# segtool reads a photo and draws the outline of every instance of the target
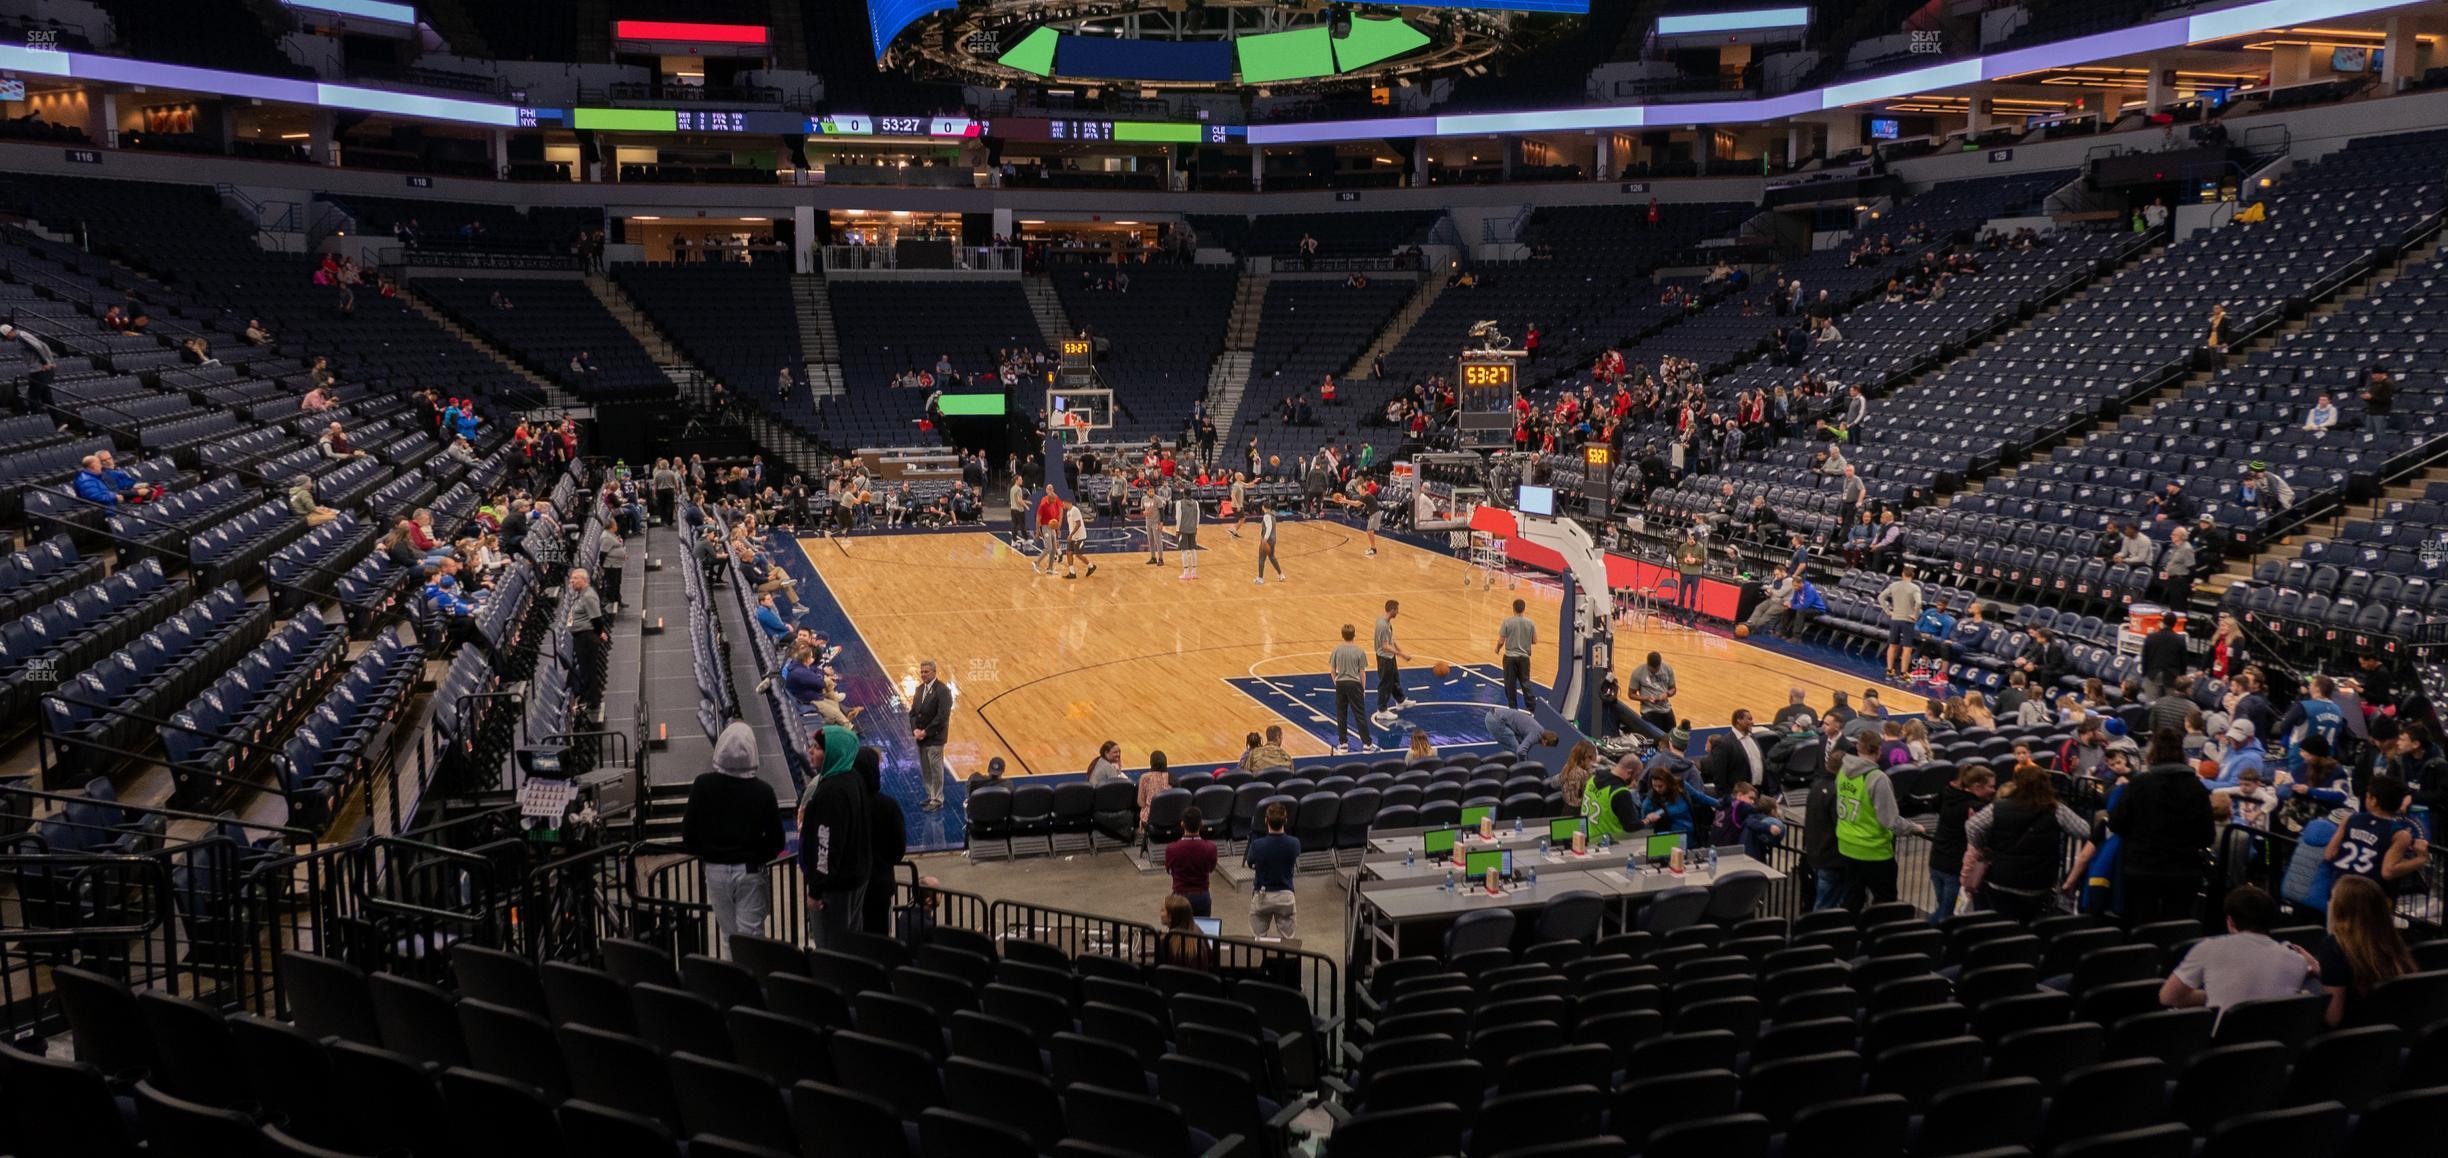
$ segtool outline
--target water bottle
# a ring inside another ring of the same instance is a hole
[[[1538,850],[1539,855],[1543,858],[1550,854],[1551,841],[1549,837],[1543,836],[1539,839]]]
[[[1406,849],[1406,852],[1404,864],[1406,868],[1412,867],[1415,861],[1416,854],[1414,850]]]
[[[1537,886],[1538,871],[1535,864],[1528,869],[1528,885],[1534,890]]]
[[[1447,893],[1452,893],[1455,888],[1455,878],[1452,870],[1448,869],[1445,875],[1443,886],[1443,891]]]
[[[1521,819],[1517,817],[1513,822],[1513,832],[1515,836],[1521,835],[1523,831],[1523,823]]]

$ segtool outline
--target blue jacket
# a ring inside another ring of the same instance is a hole
[[[1955,617],[1933,609],[1924,610],[1916,625],[1916,631],[1921,635],[1938,640],[1946,640],[1956,625]]]
[[[2258,738],[2231,749],[2222,761],[2216,778],[2207,784],[2212,789],[2235,787],[2240,781],[2240,770],[2250,767],[2260,771],[2265,782],[2268,778],[2265,751]]]
[[[768,638],[777,642],[787,638],[790,634],[790,628],[775,609],[765,606],[760,606],[754,616],[755,622]]]
[[[823,697],[825,683],[823,673],[814,667],[793,661],[785,663],[780,674],[785,689],[800,703],[812,703]]]
[[[1694,805],[1713,810],[1718,803],[1714,798],[1693,789],[1687,784],[1684,791],[1671,801],[1660,801],[1646,794],[1641,795],[1638,807],[1644,817],[1653,812],[1664,813],[1653,828],[1656,833],[1690,833],[1695,831]]]
[[[1789,607],[1800,610],[1821,613],[1827,612],[1827,604],[1814,584],[1805,579],[1796,588],[1790,599]]]
[[[446,576],[438,576],[423,587],[423,595],[428,603],[445,615],[472,615],[477,609],[476,605],[460,596],[455,582]]]
[[[86,501],[107,506],[116,505],[120,500],[119,493],[105,473],[94,471],[81,471],[74,478],[74,491],[77,497]]]

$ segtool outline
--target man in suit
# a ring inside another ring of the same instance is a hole
[[[952,705],[952,696],[947,686],[936,679],[936,663],[932,659],[921,661],[917,686],[910,699],[908,714],[912,737],[918,747],[925,800],[922,806],[925,811],[939,810],[943,805],[945,771],[943,762]]]
[[[1769,780],[1766,752],[1753,735],[1754,719],[1749,709],[1737,709],[1731,717],[1731,734],[1708,751],[1701,762],[1701,773],[1711,792],[1721,801],[1730,801],[1734,786],[1738,783],[1768,784]]]
[[[2170,614],[2162,618],[2157,628],[2145,637],[2141,650],[2141,669],[2144,681],[2143,693],[2145,700],[2154,700],[2167,693],[2189,663],[2189,651],[2185,636],[2174,628],[2174,615]]]

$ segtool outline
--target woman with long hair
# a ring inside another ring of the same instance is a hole
[[[1670,768],[1659,766],[1648,771],[1638,805],[1647,826],[1659,834],[1695,832],[1702,810],[1713,810],[1719,805],[1715,799],[1689,786]]]
[[[1971,815],[1964,825],[1966,847],[1979,851],[1989,866],[1980,894],[1981,905],[2027,923],[2043,914],[2052,888],[2058,884],[2062,835],[2078,842],[2090,838],[2090,824],[2057,799],[2052,773],[2029,764],[2016,767],[2011,784],[2001,788],[1993,804]]]
[[[2364,1003],[2380,983],[2418,971],[2413,958],[2396,926],[2389,899],[2378,885],[2364,876],[2341,876],[2330,894],[2327,912],[2328,936],[2312,960],[2328,1002],[2323,1019],[2331,1027],[2361,1022]]]
[[[1906,721],[1902,728],[1902,739],[1914,762],[1924,762],[1931,759],[1930,733],[1927,726],[1921,719]]]
[[[1432,762],[1438,758],[1438,753],[1424,729],[1414,728],[1410,733],[1406,761],[1411,764],[1418,764]]]
[[[1963,711],[1966,718],[1966,726],[1978,729],[1993,729],[1997,726],[1994,713],[1987,697],[1979,691],[1967,691],[1961,698]]]
[[[1558,776],[1558,787],[1564,804],[1577,815],[1581,807],[1586,786],[1595,769],[1598,753],[1594,745],[1587,741],[1577,742],[1569,752],[1565,763]]]
[[[2243,643],[2239,621],[2231,614],[2219,614],[2210,647],[2209,675],[2224,680],[2233,671],[2241,671],[2244,661]]]
[[[1215,945],[1196,927],[1194,910],[1188,898],[1179,894],[1168,894],[1160,908],[1160,933],[1157,944],[1157,963],[1212,973],[1215,963]]]

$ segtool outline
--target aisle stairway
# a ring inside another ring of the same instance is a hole
[[[819,398],[844,394],[846,387],[840,364],[839,348],[829,298],[829,285],[820,274],[800,274],[793,277],[793,293],[804,369],[813,394]]]
[[[1343,376],[1348,379],[1359,380],[1372,379],[1375,362],[1389,354],[1405,339],[1419,320],[1443,293],[1446,286],[1445,278],[1425,274],[1419,278],[1414,295],[1390,321],[1378,336],[1354,361]]]
[[[1208,409],[1218,432],[1232,431],[1251,374],[1261,314],[1270,277],[1267,273],[1249,271],[1245,268],[1239,279],[1224,350],[1211,369],[1206,396]]]
[[[1058,351],[1063,340],[1076,335],[1079,331],[1070,324],[1062,304],[1048,277],[1043,274],[1028,274],[1023,279],[1024,291],[1048,352]]]
[[[562,411],[580,409],[585,405],[566,389],[530,369],[499,348],[460,325],[416,293],[403,293],[398,299],[471,347],[481,352],[518,376],[534,388],[542,407]]]

